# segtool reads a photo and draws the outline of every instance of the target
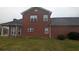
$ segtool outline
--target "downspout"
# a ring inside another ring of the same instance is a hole
[[[49,27],[50,27],[49,37],[51,40],[52,36],[51,38],[52,34],[51,32],[52,32],[51,28],[52,30],[51,25],[51,20],[50,18],[50,23]]]
[[[15,37],[19,36],[18,35],[17,30],[17,24],[16,27],[16,33]]]

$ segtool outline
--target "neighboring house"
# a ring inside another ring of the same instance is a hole
[[[56,37],[61,34],[64,34],[65,35],[69,33],[70,32],[79,32],[79,17],[66,17],[54,18],[50,18],[50,17],[52,13],[52,12],[47,10],[40,7],[33,7],[27,10],[22,13],[23,18],[19,20],[15,19],[13,21],[6,23],[1,24],[2,27],[1,36],[43,36],[52,37]],[[4,34],[4,28],[7,28],[7,30],[6,34]]]

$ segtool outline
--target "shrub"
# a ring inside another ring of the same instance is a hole
[[[79,33],[77,32],[72,32],[68,33],[67,37],[68,39],[77,40],[79,39]]]
[[[62,40],[64,40],[66,37],[62,34],[60,35],[59,36],[58,34],[57,39]]]

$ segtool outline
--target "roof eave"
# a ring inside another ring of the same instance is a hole
[[[50,14],[52,14],[52,12],[41,7],[38,7],[46,11]],[[28,11],[34,7],[32,7],[30,8],[29,9],[24,11],[24,12],[21,13],[21,15],[23,15]]]

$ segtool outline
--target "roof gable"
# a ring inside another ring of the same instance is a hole
[[[20,13],[23,15],[30,11],[37,10],[43,10],[44,12],[48,12],[50,15],[52,12],[41,7],[33,7],[29,8],[30,9],[23,11],[25,12]]]

